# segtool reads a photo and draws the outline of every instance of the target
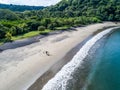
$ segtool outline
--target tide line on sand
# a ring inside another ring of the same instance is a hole
[[[105,35],[112,31],[113,30],[119,28],[117,27],[113,27],[115,28],[111,28],[104,31],[96,35],[91,39],[88,41],[87,42],[78,52],[69,63],[64,66],[55,76],[56,77],[54,77],[50,80],[48,82],[43,88],[42,90],[66,90],[67,82],[69,79],[72,79],[72,75],[75,69],[81,66],[81,64],[86,56],[87,56],[89,51],[94,44]]]
[[[17,55],[17,53],[22,53],[22,55],[30,55],[29,57],[24,56],[24,60],[17,60],[17,63],[14,67],[12,62],[15,62],[11,59],[9,63],[3,65],[7,67],[5,71],[1,72],[0,73],[0,90],[25,90],[27,89],[35,83],[37,79],[43,75],[46,72],[55,64],[61,60],[70,50],[76,46],[90,35],[94,34],[92,33],[94,32],[105,27],[113,26],[117,26],[119,25],[112,22],[104,22],[106,23],[101,23],[89,25],[85,27],[80,27],[76,28],[76,30],[71,32],[69,31],[64,32],[64,33],[52,35],[49,36],[41,39],[40,42],[34,43],[33,44],[18,48],[9,50],[3,51],[1,55],[4,53],[4,54],[11,54],[13,57],[14,59],[14,55]],[[60,38],[65,36],[67,36],[70,38],[66,38],[61,40],[57,42],[53,42],[56,38]],[[43,51],[47,51],[52,55],[48,56],[40,52],[43,50]],[[42,89],[38,86],[36,90],[40,90]],[[8,56],[10,55],[6,55]],[[1,61],[0,63],[2,63]]]

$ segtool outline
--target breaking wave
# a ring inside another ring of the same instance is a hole
[[[83,61],[87,55],[88,55],[89,51],[95,43],[105,35],[109,33],[114,29],[116,29],[119,27],[113,27],[115,28],[105,29],[107,30],[100,32],[102,33],[99,33],[96,35],[91,39],[84,44],[86,45],[83,45],[83,46],[77,53],[70,62],[63,67],[52,79],[48,81],[48,83],[44,86],[42,90],[67,90],[68,79],[69,80],[73,78],[74,77],[72,77],[76,69],[80,67]]]

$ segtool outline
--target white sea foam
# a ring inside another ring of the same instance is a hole
[[[50,80],[48,82],[43,88],[42,90],[68,90],[66,89],[67,81],[70,79],[72,79],[72,75],[75,69],[81,66],[82,63],[84,59],[88,54],[89,51],[94,44],[105,35],[107,34],[114,29],[116,29],[119,27],[115,27],[113,28],[107,29],[104,31],[98,34],[88,41],[86,43],[77,53],[70,62],[63,67],[55,76],[56,77],[54,77]]]

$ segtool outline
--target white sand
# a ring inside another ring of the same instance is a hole
[[[63,33],[55,35],[52,35],[44,38],[40,40],[38,46],[36,42],[35,47],[33,43],[33,47],[30,48],[32,49],[27,50],[27,54],[28,53],[36,51],[38,52],[32,54],[28,57],[23,60],[18,62],[19,63],[15,65],[17,66],[8,65],[8,68],[0,73],[0,90],[25,90],[32,84],[44,73],[54,64],[59,60],[64,57],[66,53],[70,51],[70,50],[81,42],[87,37],[97,30],[102,28],[105,27],[111,26],[115,26],[117,25],[111,22],[108,22],[100,24],[89,25],[85,27],[76,28],[77,30],[78,31],[67,32],[67,31]],[[50,54],[50,56],[47,56],[45,53],[45,51],[48,51]],[[24,48],[28,46],[26,46],[25,47],[21,47],[22,50]],[[24,51],[23,52],[24,54]]]

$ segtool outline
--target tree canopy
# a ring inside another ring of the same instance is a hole
[[[54,6],[53,6],[46,8],[46,11],[50,11],[50,13],[54,15],[51,16],[57,17],[55,16],[60,16],[61,13],[63,17],[69,17],[84,16],[89,16],[96,17],[102,20],[103,21],[120,21],[120,0],[62,0],[62,1]]]
[[[43,6],[32,6],[22,5],[18,5],[8,4],[10,5],[6,4],[0,4],[0,8],[3,9],[8,9],[14,11],[18,11],[22,12],[28,10],[40,10],[44,8]]]
[[[22,7],[22,8],[18,6],[18,7],[22,9],[22,11],[24,12],[13,12],[16,11],[15,8],[13,11],[7,10],[11,8],[10,7],[14,8],[17,7],[17,6],[12,5],[6,9],[0,9],[0,39],[8,38],[5,40],[11,40],[11,37],[14,36],[27,33],[33,31],[41,31],[42,33],[50,31],[57,30],[62,30],[67,29],[74,26],[79,26],[94,23],[105,21],[120,21],[120,0],[62,0],[62,1],[55,5],[47,7],[41,10],[31,10],[23,11],[27,9],[23,9],[25,6]],[[19,11],[21,11],[21,10],[17,10]]]
[[[2,9],[0,9],[0,21],[1,19],[4,20],[2,19],[7,20],[17,20],[19,17],[13,12],[7,9],[6,10]]]

